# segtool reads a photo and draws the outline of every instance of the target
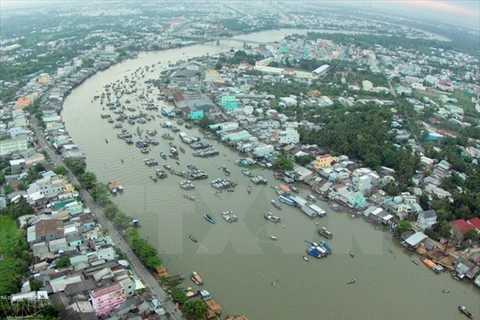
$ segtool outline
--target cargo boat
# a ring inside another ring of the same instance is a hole
[[[297,202],[292,199],[288,197],[283,196],[279,196],[279,200],[282,202],[287,204],[291,206],[296,206]]]
[[[275,200],[271,200],[271,204],[275,207],[280,210],[282,209],[282,206],[280,204],[276,203],[276,202]]]
[[[474,318],[473,317],[472,313],[471,313],[467,310],[465,306],[458,306],[458,310],[464,315],[468,318],[470,319]]]

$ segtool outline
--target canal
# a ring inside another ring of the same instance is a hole
[[[234,48],[242,48],[242,43],[231,41],[221,41],[220,45],[208,44],[140,54],[138,59],[126,61],[97,74],[77,88],[66,98],[62,115],[68,131],[76,144],[87,154],[87,170],[95,172],[101,182],[119,180],[125,189],[124,194],[114,197],[113,201],[127,214],[140,221],[140,234],[157,248],[165,266],[172,273],[187,273],[197,271],[203,278],[205,287],[228,314],[240,313],[253,320],[296,319],[463,319],[456,307],[462,303],[476,315],[480,314],[479,291],[470,284],[463,284],[453,281],[448,274],[437,275],[422,265],[414,265],[408,252],[398,246],[389,234],[360,219],[352,219],[348,214],[331,211],[325,203],[316,203],[328,212],[326,217],[314,221],[297,209],[285,207],[280,211],[270,205],[270,199],[276,199],[275,191],[268,186],[254,186],[250,195],[245,191],[249,180],[234,163],[239,154],[215,141],[211,141],[220,152],[219,156],[206,159],[192,157],[192,149],[185,146],[187,152],[180,155],[180,166],[170,159],[166,161],[159,157],[160,150],[168,153],[168,142],[159,136],[167,130],[159,125],[167,119],[157,119],[140,126],[144,130],[155,129],[160,133],[155,137],[161,144],[153,147],[149,155],[142,155],[138,149],[117,138],[113,126],[99,116],[105,112],[98,101],[91,102],[93,96],[102,94],[104,85],[129,77],[140,67],[160,63],[143,78],[137,81],[139,90],[144,88],[143,81],[157,78],[160,71],[171,61],[221,52]],[[156,183],[149,179],[156,169],[144,165],[144,158],[155,157],[161,166],[167,163],[178,169],[187,170],[186,165],[193,164],[209,174],[208,180],[194,182],[197,189],[185,192],[179,186],[180,178],[172,175]],[[334,254],[326,259],[306,262],[302,259],[307,247],[306,241],[320,241],[315,222],[333,232],[334,238],[330,241]],[[235,192],[216,195],[209,180],[226,177],[220,168],[223,164],[231,171],[230,179],[239,183]],[[286,34],[299,33],[297,30],[280,30],[240,36],[258,41],[280,41]],[[221,212],[232,209],[239,218],[239,222],[230,224],[221,218]],[[281,225],[265,221],[263,215],[268,209],[282,218]],[[278,185],[271,171],[259,168],[251,171],[267,178],[270,184]],[[218,221],[214,226],[201,216],[207,212]],[[181,128],[189,135],[203,137],[196,129]],[[121,100],[132,99],[132,107],[141,105],[130,96],[124,96]],[[196,195],[195,203],[182,197],[186,194]],[[135,133],[136,127],[125,123],[124,127]],[[193,234],[199,241],[195,243],[188,239]],[[305,197],[309,192],[305,187],[300,193]],[[347,285],[349,279],[356,279],[356,284]],[[352,250],[356,254],[353,259],[347,253]],[[181,145],[177,133],[174,143]],[[275,235],[279,241],[269,240],[271,235]],[[450,294],[441,293],[443,289],[450,289]]]

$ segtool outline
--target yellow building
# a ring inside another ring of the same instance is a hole
[[[332,161],[332,158],[330,154],[325,154],[327,155],[321,155],[317,156],[317,157],[314,164],[314,168],[317,170],[320,168],[331,166],[330,165]]]

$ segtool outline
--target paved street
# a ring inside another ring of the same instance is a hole
[[[175,304],[169,299],[165,291],[160,286],[156,280],[143,265],[128,245],[114,227],[112,223],[107,219],[103,213],[102,209],[98,206],[90,195],[86,190],[82,189],[79,192],[86,204],[92,211],[97,218],[99,223],[107,230],[112,239],[117,245],[127,256],[133,268],[136,272],[138,276],[142,278],[145,284],[153,293],[171,315],[171,319],[182,319],[183,317],[180,311],[176,310]],[[40,145],[46,152],[55,166],[63,166],[68,169],[68,168],[63,161],[62,157],[56,154],[45,139],[41,130],[37,125],[37,120],[32,117],[32,130],[34,131]],[[69,169],[68,178],[74,185],[80,185],[80,181],[74,176]]]

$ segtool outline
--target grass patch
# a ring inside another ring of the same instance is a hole
[[[7,296],[19,291],[22,279],[28,270],[28,263],[29,259],[27,250],[28,246],[26,240],[24,231],[19,228],[15,220],[6,216],[0,216],[0,253],[1,257],[0,264],[0,296]]]

